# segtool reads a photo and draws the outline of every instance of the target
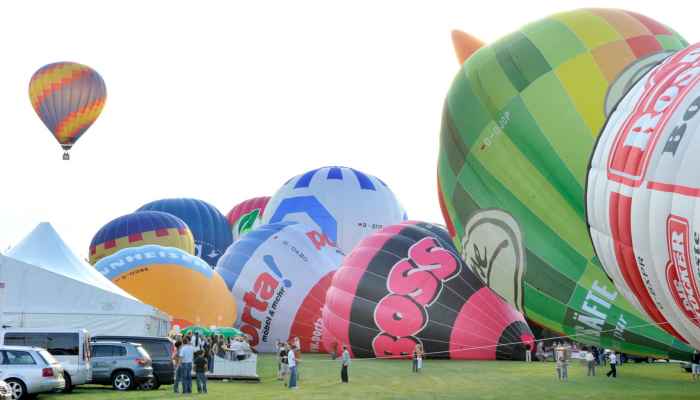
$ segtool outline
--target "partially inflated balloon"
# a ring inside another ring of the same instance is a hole
[[[354,357],[404,357],[411,354],[417,344],[422,344],[427,357],[457,359],[524,359],[526,343],[532,346],[534,338],[522,315],[482,283],[460,258],[446,231],[434,225],[415,222],[406,222],[387,227],[364,238],[345,259],[342,266],[334,275],[323,312],[324,338],[327,347],[349,345]]]
[[[183,327],[194,325],[232,326],[236,318],[236,302],[230,294],[222,277],[199,258],[176,248],[153,245],[127,248],[101,259],[95,266],[100,272],[117,285],[140,300],[173,316],[173,323]]]
[[[138,247],[149,244],[178,248],[190,254],[194,254],[194,241],[191,231],[185,222],[171,214],[155,211],[144,211],[121,216],[104,225],[95,235],[91,241],[90,248],[89,262],[94,265],[97,261],[122,249],[130,247]]]
[[[68,152],[99,116],[104,106],[106,99],[106,89],[104,81],[96,71],[84,65],[70,62],[60,62],[47,65],[35,72],[31,79],[29,87],[29,93],[32,106],[41,120],[50,131],[65,151],[64,160],[69,158]]]
[[[493,289],[525,313],[529,319],[554,331],[575,336],[578,341],[637,354],[686,357],[689,349],[660,328],[652,325],[614,288],[594,254],[585,220],[584,189],[588,163],[595,140],[603,126],[607,115],[638,78],[671,53],[686,46],[686,42],[666,26],[641,15],[620,10],[595,9],[561,13],[528,25],[520,30],[476,51],[465,61],[448,94],[443,115],[438,172],[438,190],[445,220],[468,265]]]
[[[233,241],[237,240],[249,231],[260,225],[265,208],[271,197],[257,197],[255,198],[249,199],[234,206],[227,215],[227,218],[231,227],[232,233]]]
[[[252,338],[251,344],[260,352],[276,352],[275,341],[299,337],[302,352],[323,352],[321,312],[333,272],[338,268],[344,255],[324,235],[313,228],[294,222],[282,222],[260,226],[232,244],[218,263],[216,270],[223,278],[239,304],[237,327]]]
[[[621,292],[652,320],[674,335],[687,341],[696,348],[700,348],[700,86],[700,44],[695,44],[673,55],[642,77],[618,105],[610,116],[598,142],[592,159],[587,184],[587,216],[596,253]]]
[[[323,167],[292,178],[274,195],[267,205],[263,218],[263,223],[273,223],[283,221],[297,221],[319,229],[344,252],[349,252],[364,236],[385,226],[397,223],[406,219],[406,215],[402,207],[392,192],[382,181],[375,177],[351,168],[341,167]]]
[[[213,267],[226,249],[232,242],[231,232],[226,219],[219,210],[210,204],[202,200],[187,198],[180,198],[176,199],[163,199],[146,204],[136,211],[160,211],[172,214],[186,222],[193,234],[195,245],[195,254],[205,260],[209,265]]]

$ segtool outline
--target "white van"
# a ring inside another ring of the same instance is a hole
[[[74,386],[88,383],[91,378],[90,355],[90,337],[88,331],[84,329],[62,330],[58,329],[54,330],[23,328],[7,328],[0,331],[0,345],[13,346],[26,346],[44,348],[60,362],[64,369],[65,391],[70,392]]]

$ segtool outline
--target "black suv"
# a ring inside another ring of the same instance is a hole
[[[172,361],[172,356],[174,349],[173,341],[165,337],[133,336],[115,336],[102,335],[91,337],[91,342],[111,341],[130,342],[139,343],[149,354],[151,358],[154,378],[152,381],[143,383],[140,387],[147,390],[154,390],[159,388],[161,384],[166,385],[170,385],[174,383],[174,367]]]

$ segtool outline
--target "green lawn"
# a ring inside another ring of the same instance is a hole
[[[410,372],[410,362],[381,360],[354,360],[350,372],[350,384],[344,385],[339,382],[339,363],[329,361],[326,357],[304,355],[300,369],[301,379],[299,391],[287,390],[276,378],[276,362],[273,356],[262,356],[259,365],[260,383],[226,382],[211,381],[207,399],[328,399],[332,398],[347,399],[522,399],[530,400],[550,399],[593,399],[597,400],[620,399],[700,399],[700,382],[692,383],[690,374],[681,371],[678,364],[626,364],[621,368],[617,379],[608,379],[602,374],[593,378],[585,377],[585,367],[577,362],[569,367],[570,382],[561,384],[556,380],[553,363],[541,363],[457,361],[428,361],[424,363],[424,370],[419,376]],[[54,400],[133,399],[163,399],[181,397],[172,394],[169,386],[154,392],[117,393],[106,387],[87,387],[78,389],[71,395],[48,395],[41,398]]]

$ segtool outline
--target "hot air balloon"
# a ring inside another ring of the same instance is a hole
[[[293,178],[280,188],[268,203],[263,216],[263,223],[273,223],[283,221],[297,221],[319,229],[344,252],[348,253],[364,236],[385,226],[397,223],[406,219],[406,213],[387,185],[377,178],[354,169],[345,167],[324,167],[309,171]]]
[[[584,193],[588,163],[596,139],[606,120],[626,91],[646,72],[672,53],[685,47],[688,43],[669,28],[645,16],[623,10],[587,9],[558,14],[530,24],[490,45],[472,50],[455,79],[446,99],[442,121],[438,170],[439,198],[446,224],[466,263],[490,287],[523,312],[531,321],[557,332],[575,336],[577,341],[630,353],[662,357],[686,357],[690,349],[677,339],[652,324],[627,301],[609,280],[593,250],[586,225]],[[478,42],[458,46],[465,55],[464,47],[478,47]]]
[[[282,222],[259,226],[232,244],[220,260],[215,271],[221,275],[237,301],[238,313],[237,327],[252,338],[251,345],[261,352],[276,352],[275,342],[279,339],[285,340],[298,337],[303,352],[323,352],[321,314],[326,292],[334,271],[338,268],[344,255],[323,233],[297,222]]]
[[[169,213],[181,219],[188,225],[194,236],[195,248],[195,254],[203,259],[213,268],[217,261],[232,242],[231,232],[226,219],[219,210],[210,204],[202,200],[187,198],[180,198],[176,199],[164,199],[151,202],[141,207],[136,211],[159,211]]]
[[[99,116],[104,106],[106,99],[106,89],[104,81],[98,73],[87,66],[71,62],[59,62],[46,65],[35,72],[31,79],[29,87],[29,93],[32,106],[41,120],[50,131],[64,150],[63,159],[70,160],[69,151],[82,135],[86,132]]]
[[[236,302],[230,294],[222,277],[201,259],[176,248],[151,245],[123,249],[98,261],[94,267],[121,288],[140,300],[173,316],[173,324],[183,328],[191,325],[218,326],[231,326],[236,319]]]
[[[700,44],[695,44],[669,57],[640,78],[610,115],[598,141],[591,162],[587,183],[587,215],[592,240],[598,257],[619,290],[646,316],[674,335],[685,340],[696,348],[700,348],[700,219],[700,177],[698,165],[700,152]]]
[[[433,358],[491,360],[496,359],[523,360],[525,356],[525,344],[533,345],[534,338],[522,315],[483,284],[480,280],[461,260],[446,231],[432,224],[410,221],[387,227],[364,238],[346,258],[334,276],[326,297],[326,304],[323,310],[324,340],[329,347],[333,343],[348,345],[354,357],[405,357],[411,355],[416,344],[422,344],[427,356]]]
[[[190,254],[194,254],[194,241],[192,233],[185,222],[171,214],[155,211],[144,211],[121,216],[111,221],[102,227],[94,236],[90,245],[89,262],[93,265],[102,258],[128,247],[138,247],[149,244],[178,248]]]
[[[228,222],[231,227],[233,241],[237,240],[249,231],[255,228],[261,224],[262,216],[266,206],[270,199],[270,197],[255,197],[242,202],[233,207],[227,215]]]

